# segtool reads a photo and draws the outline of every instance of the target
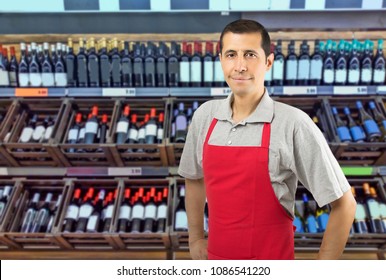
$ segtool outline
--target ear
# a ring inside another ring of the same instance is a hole
[[[274,53],[272,53],[267,57],[266,64],[266,71],[270,70],[273,65],[274,59]]]

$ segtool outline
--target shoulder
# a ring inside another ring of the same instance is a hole
[[[315,126],[312,120],[308,115],[308,114],[301,110],[297,108],[287,104],[278,101],[274,101],[274,121],[281,126],[287,130],[290,129],[295,132],[299,130],[308,129],[312,128]]]
[[[215,113],[219,110],[220,106],[225,102],[226,102],[226,99],[214,99],[205,102],[198,107],[194,114],[194,119],[197,121],[202,121],[207,119],[211,119],[213,118]]]

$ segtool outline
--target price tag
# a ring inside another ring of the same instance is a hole
[[[315,86],[294,86],[292,87],[286,86],[284,87],[283,88],[283,95],[316,95],[317,93],[317,87]]]
[[[378,86],[376,92],[379,94],[386,94],[386,86]]]
[[[15,96],[20,97],[47,97],[48,95],[48,89],[46,88],[16,88],[15,91]]]
[[[102,91],[102,96],[111,97],[132,97],[136,96],[136,89],[134,88],[103,88]]]
[[[347,95],[354,94],[367,94],[368,92],[368,90],[366,86],[334,86],[333,90],[333,94],[343,94],[341,95],[349,94]]]
[[[141,176],[142,174],[142,168],[140,167],[122,167],[118,168],[108,168],[108,175],[113,176]]]
[[[230,88],[211,88],[211,96],[227,96],[232,92]]]

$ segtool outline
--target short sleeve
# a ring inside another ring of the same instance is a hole
[[[185,178],[192,179],[199,179],[203,178],[202,163],[201,159],[202,157],[202,146],[203,144],[200,138],[200,128],[202,124],[199,123],[199,115],[198,117],[200,107],[193,116],[192,121],[189,127],[186,140],[182,154],[178,170],[178,174]]]
[[[319,206],[327,205],[340,197],[351,188],[339,164],[331,151],[325,138],[319,129],[306,114],[297,124],[294,133],[294,159],[291,168],[297,176],[299,180],[312,194]]]

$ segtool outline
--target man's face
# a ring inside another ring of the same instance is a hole
[[[260,93],[264,88],[264,82],[265,72],[271,68],[273,61],[273,53],[267,59],[261,44],[262,36],[258,33],[249,33],[237,34],[229,32],[223,36],[223,48],[220,57],[222,67],[225,79],[234,94],[242,96],[244,95]]]

